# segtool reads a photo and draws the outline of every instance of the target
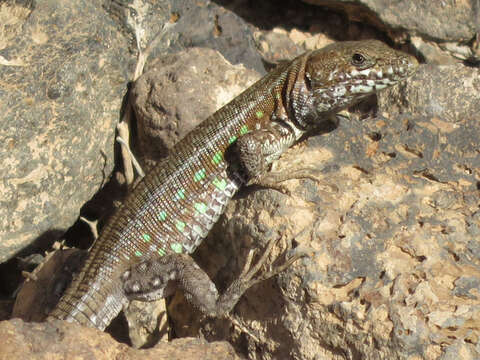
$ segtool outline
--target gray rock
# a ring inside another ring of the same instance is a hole
[[[113,167],[113,135],[127,81],[127,70],[134,59],[129,52],[126,40],[116,29],[114,22],[95,4],[88,1],[66,2],[25,2],[7,1],[0,4],[2,14],[9,17],[9,25],[3,28],[0,73],[0,106],[3,110],[3,120],[0,126],[1,151],[0,160],[3,170],[3,180],[0,184],[0,226],[1,232],[0,261],[4,261],[47,231],[68,228],[78,215],[80,207],[98,190]]]
[[[445,41],[467,41],[473,38],[477,30],[478,9],[475,8],[474,2],[449,2],[432,0],[428,1],[404,1],[392,2],[388,0],[358,0],[353,2],[348,0],[338,0],[334,1],[322,0],[302,0],[308,3],[340,9],[347,12],[348,16],[357,21],[365,21],[373,23],[381,28],[396,29],[403,29],[412,34],[419,34],[425,37]]]
[[[193,1],[189,0],[163,0],[152,2],[133,2],[126,0],[122,0],[109,3],[108,11],[118,20],[120,25],[128,34],[133,44],[137,35],[143,48],[150,45],[151,59],[155,59],[166,52],[175,53],[190,47],[205,47],[217,50],[232,64],[243,64],[248,68],[264,73],[263,65],[254,44],[251,30],[243,20],[233,13],[208,0]],[[164,24],[176,20],[175,27],[168,31],[162,32]],[[147,62],[146,66],[147,70],[151,66]]]
[[[452,2],[432,0],[426,1],[417,1],[359,0],[355,1],[345,0],[332,1],[328,0],[302,0],[308,3],[328,7],[333,10],[345,12],[350,20],[370,24],[388,33],[391,39],[398,40],[410,38],[417,51],[429,62],[440,64],[450,64],[456,61],[452,57],[473,62],[478,62],[480,55],[477,38],[478,28],[478,20],[480,16],[480,8],[477,1]]]
[[[421,67],[417,73],[411,80],[410,85],[413,81],[414,86],[400,85],[387,92],[380,94],[379,103],[382,108],[393,107],[399,111],[401,107],[403,112],[408,112],[432,118],[436,118],[440,121],[437,125],[441,133],[458,132],[460,125],[467,126],[477,126],[476,122],[479,118],[478,110],[480,109],[480,69],[457,64],[450,66],[437,66],[428,64]],[[466,137],[471,132],[463,131]]]

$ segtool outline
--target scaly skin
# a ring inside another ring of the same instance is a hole
[[[177,282],[200,309],[209,315],[221,316],[230,310],[244,291],[258,280],[240,279],[223,295],[219,296],[207,276],[190,263],[187,253],[193,252],[202,241],[224,210],[228,201],[244,183],[260,182],[265,173],[267,166],[311,128],[335,113],[341,111],[376,91],[396,83],[412,75],[418,64],[414,58],[406,54],[393,50],[380,41],[365,41],[336,43],[319,50],[308,52],[274,70],[208,118],[192,131],[171,150],[171,155],[154,168],[139,184],[127,198],[123,205],[110,220],[93,246],[86,263],[49,316],[104,329],[134,295],[147,300],[168,295],[167,285],[169,281]],[[145,295],[147,291],[154,291],[154,295]],[[148,281],[141,280],[142,273]],[[139,278],[132,277],[135,272]]]

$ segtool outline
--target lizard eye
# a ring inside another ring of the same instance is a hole
[[[363,55],[359,53],[354,53],[352,57],[352,64],[355,66],[359,66],[363,64],[364,64],[365,60],[366,60],[364,56]]]

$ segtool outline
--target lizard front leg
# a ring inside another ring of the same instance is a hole
[[[242,170],[247,179],[247,185],[258,185],[275,189],[284,193],[290,192],[278,183],[291,179],[308,178],[318,182],[318,179],[311,175],[309,169],[299,168],[287,173],[275,173],[267,172],[269,166],[273,161],[278,159],[282,153],[292,145],[304,132],[295,128],[293,124],[283,121],[281,122],[271,122],[267,127],[257,130],[252,131],[240,137],[236,142],[234,151],[236,152],[238,159],[238,163],[241,164]]]

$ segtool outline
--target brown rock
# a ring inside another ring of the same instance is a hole
[[[0,322],[0,337],[2,341],[0,348],[0,360],[33,359],[100,359],[104,360],[113,359],[180,359],[238,359],[230,345],[224,342],[208,343],[198,339],[183,339],[175,340],[169,343],[160,343],[153,348],[145,350],[135,350],[124,344],[118,343],[107,334],[92,328],[85,327],[61,321],[55,321],[51,323],[26,323],[19,319]]]
[[[22,285],[17,295],[11,318],[20,318],[26,321],[43,321],[58,301],[65,288],[70,282],[72,278],[72,274],[78,271],[83,263],[86,256],[86,251],[82,251],[78,249],[69,249],[50,253],[42,264],[35,269],[29,276]]]

